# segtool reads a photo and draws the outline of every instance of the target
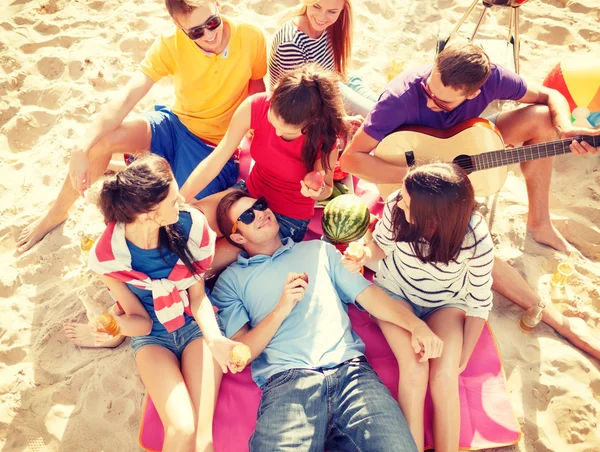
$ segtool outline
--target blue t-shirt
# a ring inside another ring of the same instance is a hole
[[[149,250],[140,248],[127,241],[127,245],[130,252],[132,260],[131,264],[133,270],[142,272],[152,279],[159,279],[168,277],[178,260],[177,255],[172,251],[165,249],[157,248]],[[153,322],[152,330],[150,335],[154,336],[170,334],[158,319],[155,314],[152,293],[150,290],[143,290],[127,284],[128,288],[137,296],[150,316]],[[178,223],[186,238],[189,235],[192,223],[190,212],[180,211]],[[186,325],[194,320],[191,316],[184,314]]]
[[[424,126],[440,129],[449,129],[467,120],[479,117],[489,104],[495,100],[519,100],[524,96],[527,90],[526,82],[518,75],[513,72],[492,63],[490,76],[481,88],[480,94],[471,100],[467,100],[449,112],[436,112],[427,107],[427,97],[420,83],[425,82],[431,74],[434,65],[425,66],[415,70],[403,72],[388,83],[378,101],[365,120],[364,129],[369,136],[379,141],[399,127],[405,125],[415,125]]]
[[[247,323],[252,327],[257,326],[276,306],[280,299],[287,275],[291,272],[306,272],[310,280],[303,299],[299,301],[283,323],[261,355],[252,362],[252,376],[258,386],[262,387],[271,376],[288,369],[309,368],[331,368],[345,361],[364,354],[364,344],[351,328],[351,323],[347,313],[347,304],[354,303],[356,298],[370,283],[359,274],[353,274],[346,270],[341,261],[341,255],[332,245],[319,240],[307,241],[295,244],[289,237],[272,256],[258,255],[249,258],[245,252],[221,274],[213,290],[214,303],[220,310],[220,318],[223,322],[226,336],[231,337]]]

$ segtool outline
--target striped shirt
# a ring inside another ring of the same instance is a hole
[[[375,278],[376,282],[392,292],[417,305],[425,307],[435,307],[447,304],[464,304],[466,308],[466,315],[487,319],[492,306],[492,270],[494,259],[493,243],[486,222],[479,213],[473,213],[469,226],[469,230],[465,236],[458,256],[447,264],[421,262],[414,253],[409,242],[394,242],[392,238],[392,210],[396,203],[397,190],[387,198],[382,219],[378,222],[373,236],[376,244],[385,252],[386,256],[379,264],[379,268]]]
[[[327,32],[324,32],[319,38],[313,39],[298,29],[296,25],[290,20],[284,24],[274,37],[269,58],[269,72],[271,89],[285,73],[309,63],[316,63],[322,67],[331,71],[335,71],[334,52]]]

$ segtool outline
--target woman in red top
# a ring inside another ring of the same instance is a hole
[[[302,241],[313,213],[315,201],[325,199],[331,195],[333,184],[333,171],[337,158],[337,138],[345,139],[348,133],[343,106],[335,75],[312,64],[284,74],[272,93],[259,93],[249,97],[239,106],[221,143],[194,170],[180,191],[186,200],[190,200],[212,180],[229,160],[246,134],[252,129],[253,135],[250,147],[250,154],[255,163],[246,181],[241,181],[233,187],[246,190],[254,198],[264,197],[277,218],[281,237],[290,237],[295,241]],[[227,191],[200,200],[195,205],[203,211],[213,229],[220,235],[216,222],[216,206]],[[217,247],[219,259],[213,265],[213,272],[233,261],[239,250],[235,250],[225,241],[219,240]],[[323,171],[325,181],[320,190],[310,190],[302,180],[310,171]]]

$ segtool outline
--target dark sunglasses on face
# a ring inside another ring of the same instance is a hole
[[[261,197],[249,208],[243,212],[238,218],[233,225],[232,230],[232,234],[236,233],[239,222],[249,225],[255,221],[255,211],[265,211],[268,207],[267,200],[263,197]]]
[[[448,112],[452,110],[453,107],[451,107],[446,103],[436,98],[435,96],[428,87],[422,80],[420,84],[425,93],[428,98],[434,102],[434,104],[444,111]]]
[[[222,18],[218,15],[213,15],[206,20],[202,25],[194,27],[187,31],[182,29],[187,36],[192,40],[196,40],[201,39],[204,35],[206,30],[212,31],[218,28],[222,23]]]

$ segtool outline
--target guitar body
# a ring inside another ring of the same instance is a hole
[[[385,162],[401,167],[407,168],[406,152],[413,151],[416,165],[438,161],[445,162],[452,162],[460,155],[471,156],[505,148],[501,134],[495,125],[488,120],[477,118],[462,123],[449,130],[439,130],[427,127],[415,126],[402,127],[383,139],[375,149],[374,155]],[[508,171],[506,166],[498,167],[470,173],[470,169],[457,161],[456,163],[468,172],[475,191],[476,196],[488,196],[500,190],[506,181]],[[378,184],[378,188],[383,199],[402,186],[398,184]]]

